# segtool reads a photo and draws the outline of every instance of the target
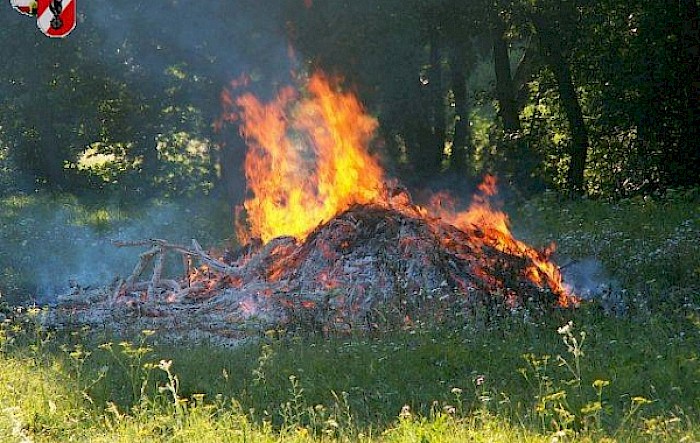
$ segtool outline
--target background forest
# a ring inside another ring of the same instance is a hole
[[[188,218],[193,222],[183,231],[223,239],[232,237],[229,209],[245,196],[241,164],[246,149],[235,124],[217,124],[221,113],[220,94],[235,79],[249,75],[253,91],[266,98],[293,77],[318,68],[342,77],[381,124],[375,147],[389,172],[414,189],[452,187],[465,192],[484,172],[496,172],[513,202],[550,190],[563,195],[613,199],[691,189],[700,183],[700,36],[697,0],[588,1],[584,0],[451,1],[425,0],[282,1],[212,0],[196,13],[179,0],[122,4],[98,0],[79,5],[79,25],[67,39],[51,40],[40,34],[32,20],[23,20],[8,6],[1,9],[0,86],[0,195],[3,199],[4,247],[0,254],[4,277],[0,290],[37,289],[37,283],[23,280],[20,274],[42,262],[35,257],[17,261],[16,250],[44,244],[64,249],[59,240],[84,243],[88,249],[98,236],[66,232],[67,221],[99,230],[122,219],[126,231],[134,208],[142,208],[139,234],[151,224],[168,234],[169,219]],[[12,220],[24,213],[24,226]],[[183,207],[196,214],[182,218]]]

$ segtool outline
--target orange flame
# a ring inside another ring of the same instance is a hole
[[[478,188],[478,193],[473,196],[471,204],[466,211],[455,211],[453,202],[448,196],[441,194],[434,196],[429,207],[429,211],[448,223],[466,232],[478,231],[480,235],[471,235],[470,240],[473,246],[489,246],[502,252],[529,259],[532,264],[526,268],[526,277],[538,286],[542,287],[546,285],[557,294],[560,305],[565,307],[575,300],[565,288],[560,270],[551,260],[551,256],[556,249],[553,243],[542,252],[515,238],[510,230],[508,216],[501,211],[496,210],[491,206],[489,198],[497,194],[497,179],[488,174]]]
[[[259,238],[266,243],[275,237],[292,236],[301,241],[315,228],[354,204],[378,204],[428,219],[439,218],[469,234],[469,241],[473,247],[487,246],[503,252],[528,259],[525,277],[540,287],[549,286],[558,297],[560,305],[567,306],[576,300],[564,287],[559,269],[550,259],[554,246],[540,252],[512,236],[507,215],[491,206],[489,198],[496,194],[496,178],[488,175],[466,211],[456,211],[454,202],[445,194],[436,194],[428,208],[418,208],[412,205],[408,196],[391,197],[383,171],[376,158],[368,154],[368,148],[378,124],[376,120],[366,114],[361,104],[353,94],[341,91],[337,82],[320,73],[312,75],[305,90],[301,93],[290,87],[282,89],[274,100],[265,105],[249,92],[235,99],[225,97],[225,105],[235,103],[239,111],[232,120],[238,120],[249,148],[244,166],[248,187],[253,195],[244,202],[248,226],[237,225],[240,241]],[[475,272],[486,275],[485,264],[475,263]],[[498,281],[495,277],[483,275],[489,281]]]
[[[278,236],[287,235],[302,239],[319,224],[327,221],[350,205],[368,203],[379,200],[383,183],[383,172],[377,161],[366,150],[377,126],[376,120],[365,114],[361,104],[354,95],[338,91],[323,74],[314,74],[309,81],[305,96],[301,96],[291,87],[282,89],[276,99],[265,105],[250,93],[236,99],[242,121],[241,131],[247,141],[249,148],[244,167],[248,186],[254,195],[244,203],[250,225],[249,234],[266,242]]]

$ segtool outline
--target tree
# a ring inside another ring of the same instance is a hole
[[[511,24],[507,22],[504,16],[508,11],[492,10],[490,17],[492,48],[495,77],[495,95],[498,106],[498,116],[503,127],[503,136],[500,142],[504,166],[502,167],[507,177],[518,190],[528,193],[541,189],[542,177],[537,177],[537,169],[541,160],[530,142],[523,136],[520,118],[520,113],[524,104],[523,91],[527,82],[533,74],[533,44],[527,45],[522,57],[519,61],[514,76],[511,69],[511,58],[507,36]]]
[[[622,194],[657,192],[669,187],[697,185],[700,180],[695,172],[699,166],[697,136],[692,132],[698,129],[698,101],[694,86],[698,84],[698,57],[697,22],[697,1],[645,1],[628,3],[617,0],[584,3],[580,10],[580,31],[571,57],[577,78],[585,80],[586,105],[596,143],[591,148],[589,175],[597,184],[598,192]]]
[[[550,14],[546,15],[541,11],[536,10],[531,13],[530,17],[539,38],[539,43],[548,66],[554,75],[559,89],[559,99],[566,115],[571,135],[570,159],[567,176],[567,186],[570,193],[578,196],[585,192],[585,180],[584,175],[589,145],[588,133],[572,76],[566,53],[566,38],[562,38],[566,31],[571,32],[575,27],[572,19],[576,11],[566,8],[573,5],[557,0],[551,5]]]
[[[468,157],[472,154],[471,135],[469,116],[470,109],[467,92],[467,77],[466,72],[468,68],[466,54],[467,50],[466,45],[454,43],[454,47],[451,52],[450,63],[451,82],[455,112],[455,124],[454,135],[452,145],[452,154],[450,160],[450,169],[457,172],[464,173],[467,168]]]
[[[499,106],[498,114],[502,122],[505,134],[517,134],[521,129],[519,115],[520,111],[518,107],[516,85],[511,73],[511,65],[508,47],[508,43],[506,39],[507,27],[506,22],[499,11],[495,11],[492,15],[492,29],[493,51],[494,69],[496,78],[495,91]]]

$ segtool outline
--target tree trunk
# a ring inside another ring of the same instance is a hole
[[[33,174],[37,182],[46,187],[56,190],[62,190],[67,188],[66,171],[63,164],[69,157],[66,147],[60,138],[60,131],[55,128],[53,123],[55,119],[51,114],[51,109],[45,106],[39,108],[28,117],[28,125],[31,129],[32,136],[26,138],[23,142],[25,167]]]
[[[445,110],[445,102],[444,87],[442,77],[442,68],[438,31],[436,27],[431,28],[430,43],[430,67],[428,73],[428,89],[430,108],[430,115],[433,137],[431,144],[433,146],[434,152],[430,160],[435,166],[439,170],[443,157],[446,131]]]
[[[680,153],[669,159],[674,174],[673,181],[682,186],[691,186],[700,184],[700,176],[697,172],[700,168],[700,27],[700,15],[697,0],[679,0],[680,37],[681,47],[678,66],[681,77],[682,100],[685,110],[685,116],[680,144]]]
[[[524,107],[528,100],[529,92],[527,86],[528,82],[532,79],[533,75],[541,68],[542,62],[541,58],[537,52],[536,45],[531,41],[527,46],[524,53],[519,62],[515,72],[512,77],[516,104],[516,108],[519,110]]]
[[[575,195],[582,195],[585,190],[585,184],[584,175],[589,144],[587,128],[585,124],[581,107],[575,90],[569,65],[562,52],[561,43],[554,29],[549,28],[542,20],[534,20],[542,46],[546,53],[548,63],[554,75],[559,88],[560,102],[564,109],[571,133],[572,141],[570,153],[571,157],[567,177],[569,192]]]
[[[518,90],[525,87],[533,66],[532,51],[530,47],[522,59],[514,78],[511,70],[508,43],[505,35],[507,28],[507,24],[500,15],[494,13],[492,17],[492,35],[494,66],[496,77],[496,83],[495,90],[499,108],[498,114],[502,122],[505,137],[499,148],[502,152],[503,168],[508,179],[518,191],[527,194],[541,191],[543,187],[542,179],[538,177],[536,171],[540,163],[540,158],[521,134],[520,109],[525,103],[518,100]]]
[[[571,158],[568,171],[567,181],[571,192],[579,195],[584,193],[585,186],[584,175],[589,144],[587,129],[584,122],[582,110],[576,94],[572,79],[570,70],[568,65],[559,52],[552,58],[552,68],[559,86],[560,98],[563,107],[566,113],[572,135]]]
[[[696,0],[680,0],[680,8],[679,13],[682,26],[681,25],[682,56],[684,64],[688,71],[688,78],[686,78],[687,92],[687,96],[693,112],[700,110],[700,9]]]
[[[467,160],[471,151],[471,131],[469,117],[469,105],[467,95],[467,82],[465,72],[466,64],[465,49],[460,46],[452,51],[450,63],[451,79],[453,95],[455,106],[455,129],[450,162],[450,169],[454,171],[464,172],[467,168],[468,161]]]
[[[418,84],[419,109],[406,110],[406,115],[417,114],[407,126],[404,134],[411,162],[417,178],[421,180],[432,176],[440,171],[444,148],[445,124],[444,100],[442,85],[442,71],[440,63],[440,52],[438,44],[438,30],[432,20],[427,25],[427,40],[429,44],[428,69],[423,73],[424,77]]]
[[[246,180],[244,170],[244,165],[247,148],[245,142],[238,132],[237,128],[231,129],[226,129],[226,138],[222,137],[218,145],[217,156],[218,167],[220,176],[217,182],[217,187],[216,192],[221,195],[225,195],[230,207],[234,208],[244,202],[246,195]]]
[[[508,48],[508,45],[505,39],[506,24],[498,14],[494,14],[493,27],[493,45],[494,63],[496,78],[496,96],[499,103],[499,117],[502,119],[504,130],[507,134],[520,131],[521,127],[519,119],[519,112],[517,106],[515,86],[512,78]]]

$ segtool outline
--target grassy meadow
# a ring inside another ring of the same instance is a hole
[[[88,330],[59,333],[40,328],[40,308],[2,306],[0,345],[0,434],[2,442],[417,442],[488,442],[639,441],[700,442],[700,200],[697,193],[673,193],[661,199],[634,199],[611,203],[596,201],[560,201],[550,195],[524,203],[511,212],[517,234],[540,247],[556,241],[560,263],[595,263],[595,278],[590,282],[603,294],[573,310],[555,310],[544,315],[527,310],[471,311],[439,326],[420,323],[377,333],[324,336],[300,331],[271,330],[239,348],[163,345],[149,330],[127,340]],[[13,215],[3,212],[3,235],[17,243],[22,236],[8,234],[6,229],[30,229],[11,220],[26,217],[30,202]],[[75,221],[91,223],[94,208]],[[24,277],[16,270],[12,274],[19,283]]]

